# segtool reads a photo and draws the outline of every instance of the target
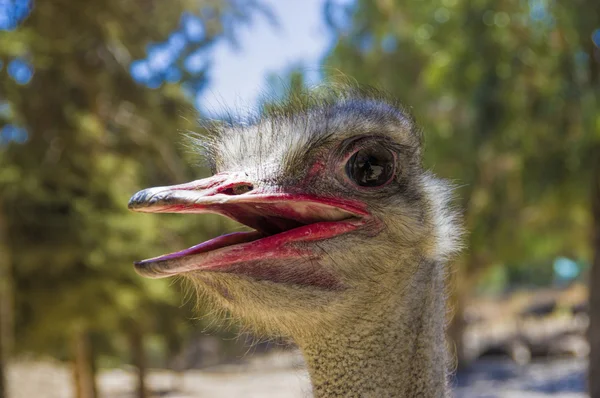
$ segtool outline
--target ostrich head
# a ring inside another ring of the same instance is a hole
[[[209,141],[202,143],[215,170],[212,177],[174,186],[145,189],[134,195],[129,204],[130,209],[143,212],[216,213],[229,217],[251,228],[250,232],[236,232],[215,238],[182,251],[138,262],[135,266],[140,274],[153,278],[183,275],[191,279],[206,299],[260,332],[292,337],[298,342],[309,341],[328,330],[358,322],[373,308],[402,308],[416,305],[422,289],[439,289],[439,285],[419,284],[432,275],[441,275],[439,264],[455,249],[457,234],[453,228],[454,216],[447,206],[448,192],[446,185],[421,168],[421,134],[411,118],[403,109],[379,95],[346,93],[327,98],[310,96],[270,110],[250,123],[221,125]]]

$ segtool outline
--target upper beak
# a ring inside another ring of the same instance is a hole
[[[351,217],[364,216],[369,214],[361,202],[315,196],[310,194],[272,190],[268,191],[255,188],[254,184],[243,174],[229,174],[222,173],[211,177],[178,185],[145,189],[133,195],[129,202],[129,209],[140,212],[197,213],[213,213],[225,215],[262,232],[270,233],[276,225],[265,226],[264,216],[270,216],[269,224],[282,222],[288,227],[290,219],[305,224],[326,220],[333,221]]]
[[[218,174],[211,177],[178,185],[150,188],[140,191],[133,195],[128,204],[129,209],[140,212],[175,212],[180,213],[191,212],[195,213],[204,212],[211,212],[206,209],[212,205],[223,204],[240,195],[254,190],[253,184],[238,174]]]

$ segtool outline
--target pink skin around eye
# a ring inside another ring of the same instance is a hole
[[[364,140],[363,142],[357,142],[350,145],[346,153],[340,162],[340,166],[338,168],[338,173],[341,173],[343,179],[355,189],[366,192],[376,190],[388,185],[394,178],[395,173],[383,184],[376,187],[362,187],[354,183],[346,174],[345,169],[346,164],[354,154],[364,148],[368,147],[368,140],[365,144]],[[304,184],[308,184],[319,175],[323,173],[326,168],[326,162],[320,160],[317,161],[311,166],[304,179]],[[392,153],[394,165],[397,163],[397,154],[393,151],[389,151]]]
[[[312,165],[307,174],[304,180],[307,184],[309,182],[318,175],[322,173],[325,169],[325,162],[319,160]]]

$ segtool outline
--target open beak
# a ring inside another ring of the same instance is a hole
[[[353,231],[363,225],[367,215],[366,206],[359,202],[295,192],[269,191],[257,189],[244,173],[221,173],[211,177],[175,186],[151,188],[140,191],[130,199],[129,208],[134,211],[158,213],[162,212],[177,213],[214,213],[226,216],[250,227],[253,231],[232,233],[215,238],[181,251],[141,261],[135,263],[136,271],[145,277],[158,278],[194,271],[204,270],[250,274],[248,268],[260,273],[258,263],[295,259],[312,259],[319,256],[307,246],[297,243],[323,240]]]

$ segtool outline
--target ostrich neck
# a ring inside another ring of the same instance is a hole
[[[411,290],[397,293],[379,304],[366,306],[364,311],[356,308],[356,316],[347,318],[346,322],[299,343],[308,365],[315,398],[336,397],[443,397],[448,396],[446,378],[448,358],[444,331],[446,319],[444,280],[441,266],[433,264],[423,264],[408,285]]]

